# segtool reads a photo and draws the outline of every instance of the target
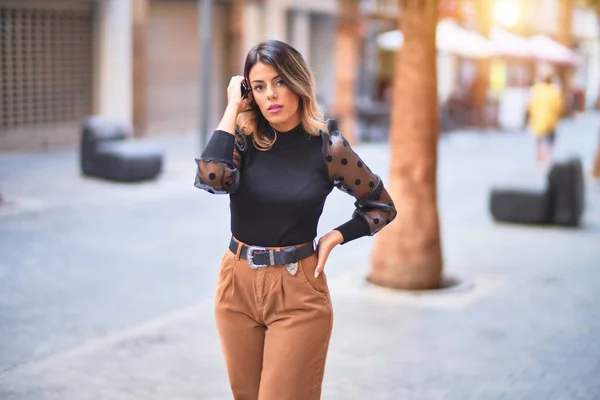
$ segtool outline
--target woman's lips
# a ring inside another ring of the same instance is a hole
[[[268,112],[272,114],[276,114],[280,112],[283,108],[283,106],[271,106],[268,108]]]

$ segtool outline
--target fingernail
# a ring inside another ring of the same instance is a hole
[[[319,274],[319,272],[315,272],[314,276],[316,277],[314,278],[318,278]]]

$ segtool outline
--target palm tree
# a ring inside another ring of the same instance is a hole
[[[148,84],[147,80],[148,48],[148,40],[147,33],[149,18],[149,0],[136,0],[132,2],[132,19],[131,23],[132,35],[132,78],[133,100],[132,118],[133,120],[133,132],[135,136],[144,136],[147,132],[147,90]]]
[[[600,178],[600,139],[598,145],[596,152],[595,161],[593,171],[593,177],[598,178]]]
[[[387,287],[403,289],[433,289],[441,286],[442,264],[436,186],[438,126],[438,113],[435,35],[437,22],[438,0],[399,0],[399,24],[404,36],[403,48],[396,54],[395,77],[393,91],[390,136],[391,157],[389,190],[398,211],[396,219],[376,236],[369,279],[372,283]]]
[[[599,19],[600,17],[600,0],[575,0],[575,4],[573,0],[561,0],[561,6],[560,11],[565,15],[571,13],[574,6],[579,6],[588,7],[594,9]],[[592,174],[594,178],[600,178],[600,136],[599,138],[598,145],[596,149],[595,160],[593,169]],[[563,15],[561,22],[562,24],[567,25],[570,30],[570,20],[567,21]],[[562,32],[566,31],[567,27],[563,26],[561,30]],[[600,103],[600,97],[597,101],[597,107]],[[567,36],[567,35],[563,33],[563,36]]]
[[[476,61],[476,72],[474,90],[475,113],[473,121],[474,125],[481,128],[485,127],[487,123],[486,112],[489,86],[490,66],[490,58],[482,58]],[[488,1],[482,1],[480,0],[475,2],[477,28],[480,34],[485,37],[489,37],[490,32],[492,15],[491,8],[491,3]]]
[[[599,139],[596,151],[594,166],[592,173],[593,177],[600,178],[600,137]],[[600,19],[600,0],[585,0],[583,5],[586,5],[590,7],[593,7],[597,15]]]
[[[558,39],[565,47],[572,48],[572,19],[574,3],[574,0],[559,0],[558,25]],[[562,84],[563,98],[567,100],[570,96],[572,88],[571,82],[572,72],[572,68],[568,66],[562,66],[557,70]],[[568,101],[564,101],[565,106],[563,112],[564,115],[571,115],[571,110],[570,105]]]
[[[239,74],[244,62],[244,43],[246,31],[244,24],[245,18],[245,12],[247,5],[245,0],[232,0],[229,5],[229,24],[228,39],[230,46],[228,54],[229,66],[230,74],[233,75]]]
[[[339,122],[340,128],[347,140],[353,145],[356,141],[356,101],[355,86],[357,81],[359,53],[361,37],[360,28],[360,0],[340,0],[340,10],[336,28],[334,62],[335,66],[335,78],[334,97],[332,105],[332,114]]]

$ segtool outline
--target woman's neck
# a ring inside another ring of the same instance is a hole
[[[295,128],[301,123],[301,119],[299,115],[294,115],[293,117],[284,122],[277,124],[269,124],[272,128],[278,132],[283,133],[291,131]]]

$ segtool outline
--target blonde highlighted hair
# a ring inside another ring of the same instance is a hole
[[[283,42],[275,40],[268,40],[253,47],[248,53],[245,61],[244,76],[248,82],[250,70],[259,62],[271,66],[276,70],[287,86],[292,92],[299,96],[299,105],[301,116],[301,123],[304,130],[311,135],[317,136],[326,129],[323,112],[319,108],[316,98],[316,83],[314,75],[301,54],[291,46]],[[238,130],[246,136],[251,136],[254,147],[263,151],[269,150],[276,141],[276,135],[271,139],[265,135],[265,131],[271,128],[255,102],[253,101],[249,109],[239,114],[236,122]]]

